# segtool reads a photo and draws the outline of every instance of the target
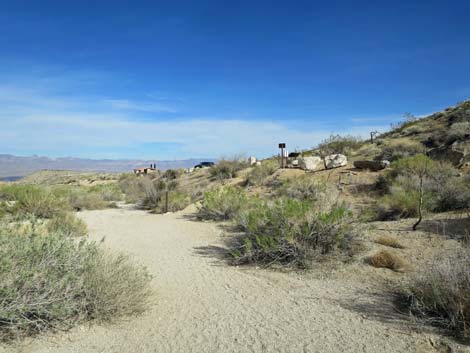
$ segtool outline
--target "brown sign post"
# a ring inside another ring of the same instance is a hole
[[[286,148],[286,144],[284,143],[279,143],[279,147],[281,151],[280,158],[281,156],[280,163],[281,168],[284,168],[285,166],[284,160],[285,156],[283,155],[285,155],[284,150]]]

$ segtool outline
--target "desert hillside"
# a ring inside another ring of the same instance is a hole
[[[9,295],[0,306],[2,351],[45,352],[113,352],[117,351],[162,352],[341,352],[378,352],[469,352],[470,301],[468,295],[470,288],[470,152],[470,101],[465,102],[422,119],[409,118],[371,141],[349,136],[334,136],[284,161],[285,168],[280,168],[279,159],[225,159],[210,167],[160,170],[143,175],[55,171],[40,171],[18,182],[0,184],[0,212],[4,265],[1,287]]]

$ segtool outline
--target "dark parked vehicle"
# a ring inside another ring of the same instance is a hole
[[[195,169],[200,168],[204,168],[213,166],[216,163],[212,162],[201,162],[201,163],[194,166]]]

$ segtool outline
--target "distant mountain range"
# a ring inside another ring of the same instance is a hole
[[[149,160],[117,160],[105,159],[99,160],[67,157],[61,158],[52,158],[40,156],[34,156],[22,157],[5,154],[0,154],[0,179],[25,176],[39,170],[47,169],[56,170],[67,170],[91,172],[129,172],[138,167],[150,166],[150,164],[156,163],[158,169],[162,170],[180,168],[189,168],[203,161],[214,161],[214,159],[192,159],[167,161]]]

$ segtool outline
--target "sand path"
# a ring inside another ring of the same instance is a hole
[[[333,279],[320,279],[308,274],[283,273],[253,268],[227,266],[218,258],[216,246],[221,245],[222,232],[216,224],[190,221],[184,212],[164,215],[152,215],[139,211],[123,209],[84,212],[79,216],[88,223],[92,238],[98,240],[105,237],[105,243],[110,249],[133,253],[154,275],[153,285],[156,291],[156,304],[143,315],[110,325],[86,325],[64,333],[57,333],[36,338],[13,350],[17,352],[94,352],[98,353],[145,352],[210,352],[214,353],[237,352],[434,352],[425,336],[409,331],[406,327],[381,320],[365,311],[351,309],[369,305],[372,299],[361,297],[352,281]]]

